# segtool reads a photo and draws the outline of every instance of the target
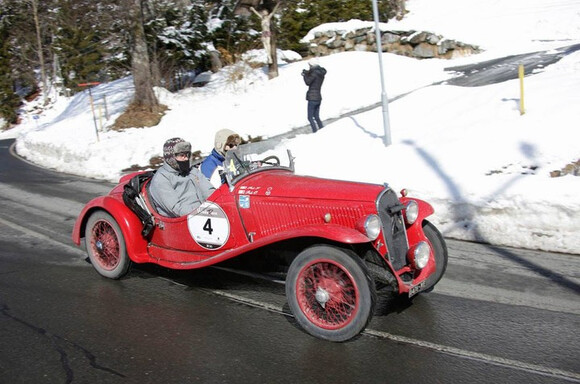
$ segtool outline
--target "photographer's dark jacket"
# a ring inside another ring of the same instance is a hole
[[[327,72],[325,68],[318,66],[313,66],[307,71],[303,71],[304,82],[309,86],[308,90],[306,94],[306,100],[313,101],[317,101],[322,100],[321,91],[321,87]]]

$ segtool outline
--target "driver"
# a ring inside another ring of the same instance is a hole
[[[149,190],[154,205],[159,214],[170,217],[178,217],[188,214],[201,205],[211,194],[215,189],[197,168],[191,166],[191,144],[181,138],[173,138],[166,141],[163,147],[164,164],[155,173],[150,184]]]

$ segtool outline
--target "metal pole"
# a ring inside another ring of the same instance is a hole
[[[375,28],[377,51],[379,59],[379,64],[381,83],[381,90],[382,88],[381,97],[383,118],[384,130],[385,134],[384,138],[384,142],[385,146],[389,146],[391,143],[391,138],[389,120],[388,104],[388,100],[385,88],[382,57],[382,48],[381,35],[379,25],[379,14],[378,9],[377,0],[372,0],[373,6],[373,12],[374,16]]]
[[[520,84],[520,113],[522,116],[525,112],[524,103],[524,65],[520,64],[518,69]]]

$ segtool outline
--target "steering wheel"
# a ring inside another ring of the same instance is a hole
[[[236,167],[236,171],[239,171],[240,167],[241,168],[245,170],[245,172],[249,172],[248,164],[240,159],[236,153],[233,154],[233,155],[237,161]]]
[[[260,161],[261,163],[275,166],[279,166],[280,165],[280,161],[278,157],[273,155],[265,158]]]

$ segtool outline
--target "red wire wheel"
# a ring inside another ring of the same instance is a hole
[[[297,321],[308,333],[320,338],[333,341],[345,341],[359,334],[366,326],[371,319],[375,301],[374,285],[364,264],[356,254],[334,247],[321,245],[309,248],[299,254],[290,267],[286,282],[286,292],[289,306]]]
[[[103,276],[114,279],[118,279],[126,274],[131,263],[127,255],[124,237],[119,226],[113,217],[107,213],[102,211],[97,211],[90,216],[87,222],[85,234],[87,253],[90,260],[96,271]]]
[[[340,265],[330,259],[320,259],[312,262],[300,271],[297,282],[296,293],[300,309],[313,324],[325,329],[340,329],[349,323],[358,310],[359,295],[357,287],[351,275]]]

